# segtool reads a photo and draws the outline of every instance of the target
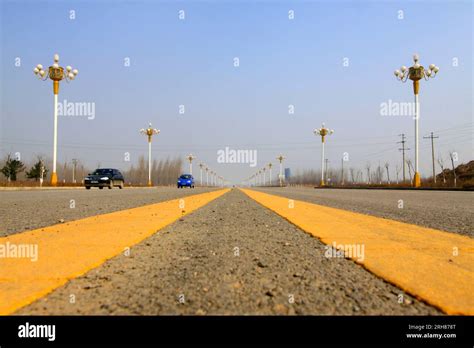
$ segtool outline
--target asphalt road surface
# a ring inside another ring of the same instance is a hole
[[[161,202],[186,196],[216,190],[212,188],[178,189],[174,187],[153,188],[126,188],[122,190],[115,188],[111,190],[107,189],[100,190],[94,187],[90,190],[80,189],[56,190],[36,190],[0,191],[0,237],[16,233],[79,219],[94,215],[103,214],[149,204]]]
[[[82,276],[72,280],[41,299],[19,310],[16,314],[121,314],[144,315],[167,314],[240,314],[367,315],[442,314],[438,310],[405,294],[401,290],[370,273],[349,259],[324,257],[325,248],[321,242],[257,203],[238,190],[233,190],[198,210],[181,218],[132,248],[129,256],[120,254]],[[99,194],[116,195],[117,200],[122,196],[122,206],[144,204],[158,198],[151,197],[135,198],[145,192],[130,190],[103,192],[86,197],[89,192],[80,193],[80,199],[92,206],[109,201]],[[43,200],[46,206],[51,206],[52,198],[67,200],[75,193],[57,193]],[[31,225],[46,223],[39,216],[33,215]],[[168,190],[168,199],[184,192]],[[381,198],[384,205],[389,206],[396,195],[387,199]],[[364,209],[377,206],[375,200],[369,200]],[[11,221],[3,230],[15,228]],[[2,210],[11,209],[2,200]],[[455,223],[446,227],[462,226]],[[82,208],[89,214],[91,208]],[[25,220],[30,221],[29,215],[25,215]]]
[[[402,190],[376,190],[354,189],[320,189],[297,187],[272,188],[260,188],[256,190],[293,199],[371,215],[391,219],[422,226],[461,234],[474,237],[474,193],[465,191],[424,191]]]

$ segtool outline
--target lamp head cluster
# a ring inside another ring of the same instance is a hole
[[[394,71],[394,75],[396,76],[397,80],[404,82],[409,78],[413,81],[418,81],[423,78],[427,80],[436,76],[439,71],[439,67],[434,64],[429,65],[428,69],[425,69],[419,62],[419,58],[418,54],[414,54],[413,59],[414,63],[412,67],[407,68],[406,66],[401,66],[401,68]]]
[[[280,154],[276,159],[281,163],[282,163],[282,161],[286,158],[284,156]]]
[[[141,128],[140,133],[148,136],[149,141],[151,141],[151,137],[156,134],[159,134],[160,132],[161,131],[155,128],[152,128],[152,124],[150,123],[149,122],[149,127],[146,129]]]
[[[324,123],[323,122],[321,128],[318,128],[314,130],[314,134],[322,136],[323,138],[327,135],[330,135],[334,133],[334,130],[326,128]]]
[[[187,157],[188,160],[191,164],[192,160],[196,157],[191,154],[190,153]]]
[[[54,58],[54,62],[46,71],[43,66],[44,65],[38,64],[33,70],[34,74],[40,79],[45,80],[49,77],[52,81],[60,81],[64,79],[67,81],[73,81],[78,74],[78,70],[73,68],[68,65],[65,69],[59,65],[59,55],[55,53]]]

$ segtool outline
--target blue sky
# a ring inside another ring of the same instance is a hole
[[[124,152],[130,152],[134,161],[147,151],[145,138],[137,132],[150,122],[162,131],[153,144],[154,157],[183,156],[190,152],[235,183],[255,172],[246,164],[217,164],[217,151],[226,148],[258,150],[259,168],[283,152],[291,169],[319,168],[320,140],[311,132],[323,122],[336,132],[328,139],[327,154],[331,165],[339,167],[343,151],[350,154],[349,166],[362,167],[368,160],[374,165],[388,161],[394,166],[402,160],[396,143],[401,132],[407,134],[409,145],[413,150],[413,121],[409,116],[380,116],[380,104],[387,101],[408,102],[413,100],[412,84],[396,81],[392,70],[412,63],[411,55],[417,51],[424,66],[434,63],[441,68],[436,79],[421,82],[421,106],[420,135],[438,132],[437,149],[446,159],[448,150],[458,151],[461,163],[473,159],[473,113],[472,96],[473,10],[471,1],[256,1],[187,1],[173,2],[139,1],[9,1],[1,0],[1,110],[0,155],[20,151],[24,159],[40,154],[51,156],[52,132],[52,83],[38,81],[31,71],[36,64],[51,65],[54,52],[60,54],[60,64],[79,69],[79,76],[71,83],[61,82],[59,101],[95,103],[96,117],[59,117],[59,162],[77,157],[92,168],[97,164],[127,169],[130,164],[123,161]],[[429,175],[431,166],[430,143],[421,139],[420,162],[423,175]],[[239,57],[240,67],[233,67],[233,57]],[[185,10],[185,21],[178,18],[179,10]],[[289,104],[295,105],[295,114],[288,114]],[[288,10],[294,10],[295,18],[289,21]],[[179,105],[185,105],[185,114],[178,114]],[[343,58],[349,58],[349,66],[343,66]],[[70,19],[70,10],[75,11],[75,19]],[[131,66],[123,66],[128,56]],[[19,56],[22,65],[14,66]],[[400,9],[404,18],[398,19]]]

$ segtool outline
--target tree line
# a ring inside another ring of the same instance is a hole
[[[25,163],[18,157],[9,154],[0,161],[0,182],[12,182],[39,181],[42,175],[46,184],[49,180],[50,168],[52,168],[52,161],[43,158],[43,156],[38,156],[35,160]],[[178,177],[181,173],[183,165],[183,158],[168,158],[161,160],[153,160],[151,173],[152,177],[152,181],[154,185],[175,185]],[[57,167],[57,171],[59,182],[67,184],[74,183],[81,184],[85,176],[94,171],[83,164],[80,160],[75,159],[70,162],[58,162]],[[137,163],[129,165],[128,169],[122,170],[126,184],[135,185],[146,185],[148,180],[148,162],[144,156],[139,156]]]

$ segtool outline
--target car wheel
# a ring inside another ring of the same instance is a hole
[[[100,186],[99,189],[102,190],[103,188],[103,186]]]
[[[91,187],[90,186],[86,186],[84,187],[88,190],[90,190]]]

